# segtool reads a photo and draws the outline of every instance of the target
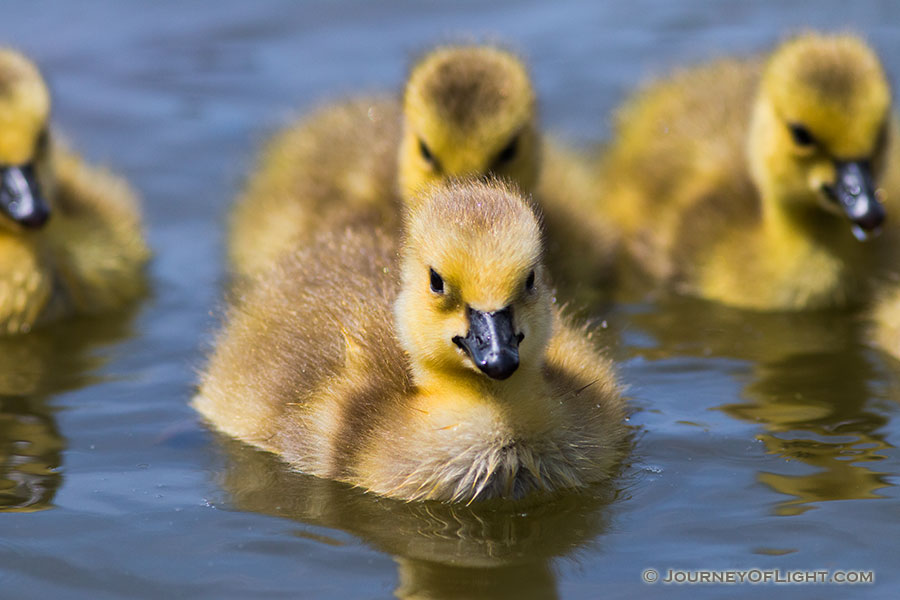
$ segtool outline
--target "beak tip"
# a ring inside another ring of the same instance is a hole
[[[489,356],[478,364],[479,369],[491,378],[497,380],[504,380],[510,377],[517,369],[519,365],[519,360],[518,355],[511,352],[503,352],[498,354]]]
[[[871,210],[866,213],[854,221],[854,223],[866,231],[871,232],[880,228],[883,224],[885,220],[885,212],[879,205],[877,209]]]
[[[20,219],[19,223],[29,229],[38,229],[44,226],[49,219],[50,216],[49,211],[43,210],[33,212],[27,216]]]

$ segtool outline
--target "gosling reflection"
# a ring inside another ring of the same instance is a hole
[[[558,598],[552,560],[569,554],[601,534],[606,526],[606,507],[616,494],[612,489],[593,490],[592,494],[568,495],[544,502],[514,503],[495,501],[467,506],[429,502],[406,503],[374,496],[340,483],[292,472],[276,457],[219,434],[213,434],[226,462],[220,481],[235,509],[294,519],[307,524],[343,530],[358,537],[380,551],[393,555],[397,564],[399,584],[394,594],[402,599],[511,598]]]
[[[690,298],[667,296],[655,304],[626,317],[632,327],[650,333],[657,342],[654,347],[636,349],[636,353],[651,359],[661,359],[679,356],[721,357],[763,363],[772,363],[801,354],[840,351],[858,338],[859,328],[851,316],[844,312],[763,313],[741,310]]]
[[[554,574],[549,561],[528,562],[491,568],[458,567],[421,560],[397,558],[399,584],[395,592],[396,597],[406,600],[456,600],[463,598],[470,600],[496,600],[500,598],[513,597],[517,600],[544,600],[558,598]]]
[[[125,339],[132,334],[132,321],[136,311],[132,309],[100,318],[76,318],[17,337],[0,337],[0,396],[37,396],[55,393],[84,386],[95,381],[94,373],[106,360],[94,353],[100,346]]]
[[[28,512],[45,508],[50,504],[61,482],[59,471],[64,442],[56,427],[55,420],[43,401],[30,402],[22,398],[0,397],[0,511]]]
[[[729,358],[751,363],[740,402],[715,407],[736,419],[760,425],[764,430],[757,436],[765,445],[767,452],[786,458],[784,473],[760,472],[757,479],[779,493],[792,498],[774,506],[778,515],[797,515],[825,501],[881,497],[876,490],[892,484],[875,466],[889,445],[882,435],[889,417],[878,410],[874,399],[879,393],[870,383],[882,379],[876,357],[863,346],[862,327],[847,313],[771,314],[743,312],[700,301],[675,300],[650,314],[635,314],[630,321],[657,338],[658,346],[637,351],[653,359],[680,355]],[[799,469],[795,461],[805,465]]]
[[[51,328],[12,338],[0,338],[0,512],[28,512],[50,508],[57,490],[62,484],[62,457],[67,442],[58,429],[52,404],[48,398],[53,394],[85,385],[97,378],[93,374],[105,361],[93,351],[99,346],[123,338],[130,333],[131,312],[101,320],[80,319],[58,324]]]
[[[776,505],[775,512],[780,515],[801,514],[821,501],[878,498],[877,490],[890,485],[885,474],[871,468],[886,456],[881,452],[889,446],[880,433],[887,424],[888,418],[869,406],[874,393],[868,384],[878,376],[862,350],[851,338],[845,345],[825,351],[794,355],[770,364],[758,364],[754,371],[754,380],[743,390],[748,402],[721,406],[722,410],[737,418],[764,424],[766,431],[758,436],[769,452],[813,467],[816,471],[802,475],[760,472],[759,480],[778,492],[794,498]]]

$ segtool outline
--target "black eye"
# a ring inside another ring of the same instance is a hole
[[[527,291],[532,291],[534,287],[535,279],[535,273],[533,269],[529,274],[526,280],[525,285]]]
[[[496,166],[502,165],[511,161],[516,157],[518,150],[518,136],[511,141],[510,141],[508,145],[504,147],[498,155],[495,161]]]
[[[432,291],[439,294],[444,294],[444,282],[442,278],[438,275],[434,269],[430,269],[430,286]]]
[[[792,137],[795,143],[799,146],[810,146],[815,144],[815,139],[805,126],[797,124],[789,124],[788,126]]]
[[[433,165],[436,163],[435,159],[433,155],[427,145],[420,138],[419,143],[419,149],[420,153],[424,160]]]

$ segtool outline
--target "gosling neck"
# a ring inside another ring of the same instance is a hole
[[[414,384],[425,397],[434,397],[451,395],[468,398],[477,403],[496,403],[505,404],[509,402],[520,403],[529,398],[544,398],[546,386],[540,365],[523,364],[506,380],[495,380],[480,372],[461,364],[457,365],[437,367],[414,362],[412,366]]]

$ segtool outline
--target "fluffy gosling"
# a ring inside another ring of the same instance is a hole
[[[353,484],[378,494],[409,500],[471,501],[496,497],[519,498],[531,492],[578,488],[610,478],[625,450],[623,403],[611,363],[600,354],[582,328],[573,328],[555,311],[542,258],[540,227],[531,207],[505,186],[468,182],[432,189],[409,214],[401,257],[397,260],[393,233],[367,227],[343,228],[321,234],[314,243],[287,256],[235,303],[206,370],[194,406],[219,430],[275,453],[300,471]]]
[[[4,48],[0,52],[0,334],[25,333],[38,324],[73,313],[95,313],[120,307],[143,291],[142,267],[150,256],[142,235],[137,199],[125,182],[109,173],[85,165],[78,157],[54,144],[49,130],[50,96],[43,78],[34,64],[17,52]]]
[[[878,57],[863,41],[855,36],[808,33],[786,41],[766,59],[726,60],[678,72],[635,95],[620,112],[615,140],[601,165],[603,204],[620,227],[631,257],[648,274],[682,292],[739,307],[767,311],[783,311],[851,306],[865,300],[888,252],[884,240],[864,243],[885,221],[884,193],[876,188],[891,146],[891,91]]]

